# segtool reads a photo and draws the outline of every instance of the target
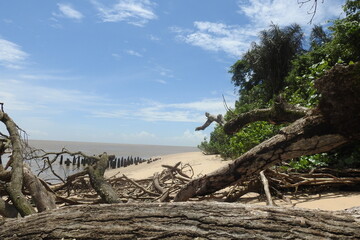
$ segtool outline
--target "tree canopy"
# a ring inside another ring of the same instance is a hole
[[[288,73],[291,67],[291,62],[297,54],[302,53],[302,45],[303,33],[300,26],[296,24],[291,25],[281,29],[278,25],[272,24],[268,30],[261,31],[259,35],[259,43],[253,42],[250,50],[238,61],[231,67],[230,72],[233,74],[232,81],[234,85],[240,87],[240,94],[250,90],[256,86],[260,86],[263,90],[263,99],[268,100],[280,93],[284,86],[284,80]]]
[[[318,25],[314,26],[306,44],[304,44],[303,32],[299,25],[293,24],[282,28],[273,24],[266,30],[260,32],[258,42],[254,42],[251,47],[230,69],[234,86],[239,88],[239,97],[234,109],[224,116],[228,120],[239,114],[258,108],[268,107],[272,105],[276,96],[282,95],[286,101],[292,104],[298,104],[305,107],[313,107],[317,105],[320,96],[314,85],[314,80],[320,77],[331,68],[337,64],[351,64],[360,60],[360,20],[359,13],[360,5],[359,1],[347,0],[343,7],[346,16],[341,19],[332,20],[328,28]],[[236,158],[261,142],[276,134],[283,125],[275,126],[268,122],[259,122],[249,124],[238,132],[231,136],[225,134],[222,126],[216,126],[209,139],[202,142],[198,147],[208,153],[218,153],[225,157]],[[305,156],[295,160],[290,165],[294,167],[300,167],[311,168],[315,166],[360,166],[360,162],[356,156],[360,156],[360,145],[356,142],[330,153],[311,156]],[[307,49],[303,49],[304,45],[311,46]]]

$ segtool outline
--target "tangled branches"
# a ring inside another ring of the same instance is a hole
[[[172,200],[174,196],[180,189],[182,187],[191,180],[194,174],[192,167],[188,164],[183,164],[179,162],[173,166],[163,165],[164,170],[159,173],[155,173],[152,177],[140,180],[133,180],[124,175],[118,176],[116,175],[109,179],[108,180],[109,183],[119,197],[122,202],[167,202]],[[84,172],[77,173],[68,177],[64,183],[58,184],[51,187],[58,197],[58,200],[66,204],[79,204],[98,203],[102,201],[97,192],[93,190],[89,178],[84,170]]]

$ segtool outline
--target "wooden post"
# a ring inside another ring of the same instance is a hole
[[[68,157],[65,162],[65,165],[68,166],[70,165],[71,161]]]

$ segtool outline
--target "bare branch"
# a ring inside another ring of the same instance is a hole
[[[297,4],[298,3],[300,8],[307,3],[308,3],[312,1],[314,1],[311,6],[307,12],[307,13],[312,15],[310,20],[308,24],[311,24],[316,14],[318,5],[318,0],[297,0]],[[322,3],[324,3],[324,0],[322,0]]]
[[[276,100],[274,104],[271,108],[253,110],[245,113],[240,114],[236,117],[229,121],[224,125],[224,131],[228,134],[232,134],[238,131],[246,125],[246,124],[258,121],[266,121],[275,124],[291,123],[300,118],[305,116],[309,111],[310,109],[293,105],[286,102],[279,96]]]
[[[201,126],[196,128],[195,131],[204,130],[209,126],[211,125],[211,123],[215,121],[216,122],[221,125],[224,125],[225,123],[225,121],[222,115],[220,114],[216,116],[214,115],[209,114],[211,113],[206,112],[205,115],[207,117],[207,121]]]

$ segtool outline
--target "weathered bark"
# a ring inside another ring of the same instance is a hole
[[[360,239],[360,223],[352,214],[345,212],[338,212],[330,213],[325,211],[290,208],[284,208],[223,203],[186,202],[188,203],[134,204],[88,205],[73,206],[37,214],[20,219],[7,219],[0,227],[0,238],[5,240],[36,239],[163,239]]]
[[[250,150],[228,165],[208,175],[194,180],[190,182],[178,192],[174,200],[177,201],[185,201],[192,197],[199,195],[206,195],[217,191],[237,181],[241,181],[252,175],[257,174],[262,170],[266,169],[279,162],[303,156],[330,151],[354,139],[360,139],[360,62],[349,66],[337,65],[321,78],[316,81],[316,86],[322,96],[318,108],[293,123],[287,127],[282,129],[280,133],[267,140]],[[239,117],[225,124],[224,129],[225,133],[233,133],[250,121],[255,121],[264,120],[269,117],[277,122],[282,121],[282,115],[286,119],[296,118],[296,115],[288,114],[292,111],[287,111],[286,108],[280,107],[276,112],[280,113],[273,116],[269,115],[269,110],[256,110]]]
[[[360,139],[360,62],[347,66],[337,65],[333,68],[323,77],[315,81],[315,85],[322,97],[321,98],[318,108],[322,114],[336,130],[339,133],[351,139]]]
[[[252,175],[258,175],[260,171],[266,169],[279,162],[306,155],[310,155],[329,151],[347,142],[346,138],[336,133],[320,114],[316,116],[309,116],[302,118],[285,128],[278,134],[258,145],[247,152],[226,166],[214,172],[189,182],[186,186],[177,193],[174,201],[185,201],[194,196],[210,194],[228,186],[237,181],[241,181]]]
[[[106,203],[117,203],[121,202],[120,198],[108,182],[106,181],[104,177],[104,173],[107,167],[109,160],[109,156],[105,153],[100,156],[100,157],[98,161],[96,162],[95,166],[89,166],[88,168],[88,172],[90,179],[91,185],[100,196],[102,200]]]
[[[39,213],[40,212],[53,209],[57,207],[55,202],[56,196],[51,192],[47,190],[43,184],[31,171],[29,167],[25,163],[24,166],[24,185],[30,193],[37,209]]]
[[[4,217],[10,218],[14,218],[18,216],[18,212],[16,208],[12,205],[6,202],[2,199],[0,197],[0,215]]]
[[[257,121],[266,121],[275,124],[291,123],[304,116],[308,113],[309,109],[307,108],[295,106],[287,103],[280,97],[278,97],[271,108],[263,109],[258,109],[254,110],[241,114],[227,122],[224,126],[224,131],[228,134],[232,134],[238,131],[242,128],[247,124]]]
[[[222,115],[220,114],[216,116],[214,115],[209,114],[211,113],[206,112],[205,115],[207,118],[207,120],[203,125],[196,128],[195,131],[205,130],[207,127],[211,125],[211,123],[215,121],[216,122],[220,125],[224,125],[226,123]]]
[[[272,199],[271,193],[270,193],[268,181],[264,173],[265,170],[261,170],[263,171],[260,171],[260,175],[261,181],[263,185],[264,190],[267,200],[267,205],[273,206],[275,205]]]
[[[22,192],[23,182],[23,160],[21,143],[21,139],[19,134],[19,130],[17,126],[11,118],[5,113],[1,111],[0,114],[0,119],[5,125],[9,133],[12,147],[11,164],[11,181],[5,185],[6,190],[9,194],[11,200],[15,206],[22,216],[25,216],[36,212],[34,209],[24,196]]]

